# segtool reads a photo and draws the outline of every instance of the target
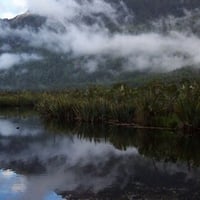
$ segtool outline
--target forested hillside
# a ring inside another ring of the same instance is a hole
[[[55,10],[48,13],[38,10],[29,11],[12,19],[0,19],[0,89],[62,89],[68,87],[78,87],[90,84],[109,84],[117,82],[128,82],[134,84],[139,84],[145,79],[150,79],[164,73],[169,76],[185,77],[185,72],[182,68],[189,67],[188,78],[197,74],[200,63],[198,45],[200,42],[199,36],[200,14],[200,1],[196,0],[109,0],[79,1],[71,0],[74,4],[67,4],[63,5],[59,4],[63,9],[60,13]]]

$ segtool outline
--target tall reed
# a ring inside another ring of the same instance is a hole
[[[196,130],[200,129],[200,83],[196,81],[186,81],[175,84],[168,83],[166,84],[156,81],[142,87],[134,88],[129,87],[123,84],[117,84],[111,87],[101,87],[95,86],[85,89],[80,89],[68,90],[61,92],[46,92],[42,93],[24,92],[8,93],[4,92],[0,93],[0,107],[36,107],[38,111],[44,119],[52,120],[53,119],[65,123],[77,122],[98,123],[109,123],[121,125],[133,125],[137,127],[146,126],[144,127],[182,128],[189,127],[192,129]]]

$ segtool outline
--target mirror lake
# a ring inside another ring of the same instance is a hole
[[[85,124],[70,124],[66,125],[56,122],[43,122],[37,114],[23,111],[15,110],[16,111],[1,112],[0,123],[0,199],[5,200],[35,200],[90,199],[111,199],[115,200],[132,199],[200,199],[200,138],[197,134],[192,136],[166,131],[157,131],[137,130],[133,128],[99,125],[94,126]]]

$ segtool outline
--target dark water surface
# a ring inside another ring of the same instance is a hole
[[[19,113],[15,115],[11,114],[5,114],[0,116],[0,200],[50,200],[73,199],[114,199],[112,200],[132,199],[200,199],[200,137],[196,136],[181,136],[183,135],[168,132],[144,131],[137,131],[131,128],[120,128],[108,126],[88,126],[72,125],[64,127],[56,123],[47,124],[42,122],[37,115]]]

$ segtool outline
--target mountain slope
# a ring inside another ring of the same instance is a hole
[[[199,66],[199,53],[197,50],[199,39],[200,2],[196,0],[125,0],[97,1],[81,1],[81,3],[77,3],[75,7],[70,7],[67,3],[66,12],[54,13],[34,13],[29,12],[9,20],[7,19],[0,20],[0,89],[56,89],[68,87],[99,83],[106,84],[124,80],[137,80],[137,76],[145,75],[149,73],[167,72],[187,66]],[[177,31],[176,35],[170,32]]]

